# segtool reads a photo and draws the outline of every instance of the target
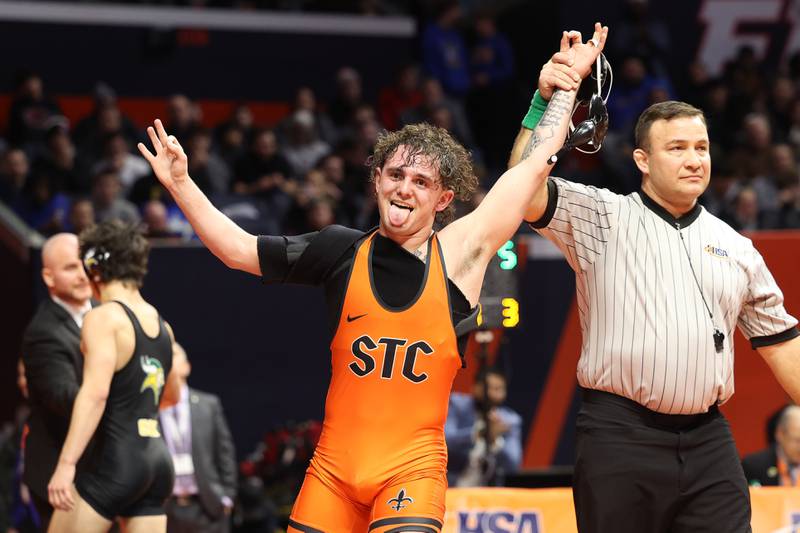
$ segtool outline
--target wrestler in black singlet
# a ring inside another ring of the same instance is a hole
[[[121,305],[132,322],[135,334],[134,352],[129,362],[113,376],[104,413],[95,434],[95,445],[86,461],[86,470],[77,474],[76,487],[81,497],[104,518],[158,515],[164,514],[164,504],[172,491],[174,476],[172,460],[158,425],[158,408],[166,378],[172,366],[171,339],[164,323],[159,315],[159,334],[153,338],[146,336],[133,312],[121,302],[115,302]]]

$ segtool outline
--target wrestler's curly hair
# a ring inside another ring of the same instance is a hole
[[[377,170],[382,168],[401,146],[407,147],[405,164],[412,165],[418,157],[428,157],[441,179],[441,183],[445,188],[454,191],[456,199],[464,201],[469,199],[478,186],[478,179],[475,174],[470,153],[444,129],[425,123],[407,125],[398,131],[390,132],[384,131],[379,135],[374,148],[374,152],[367,163],[370,168],[370,180],[374,182]],[[452,202],[445,210],[436,214],[436,221],[443,225],[453,220],[455,209]]]
[[[150,245],[140,227],[113,219],[90,227],[81,232],[79,236],[81,258],[91,278],[107,284],[112,281],[119,281],[141,287],[146,274]]]

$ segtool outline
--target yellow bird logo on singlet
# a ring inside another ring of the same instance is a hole
[[[143,392],[148,389],[152,390],[154,397],[154,403],[158,406],[160,392],[165,383],[165,378],[163,368],[159,360],[145,355],[140,358],[141,367],[146,375],[139,392]]]

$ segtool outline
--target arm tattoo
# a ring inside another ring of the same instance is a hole
[[[561,90],[556,90],[553,95],[540,121],[537,125],[522,154],[522,160],[526,159],[534,150],[538,146],[555,135],[555,131],[560,125],[566,116],[572,112],[571,98],[570,94]]]

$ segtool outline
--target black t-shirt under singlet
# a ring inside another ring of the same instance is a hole
[[[339,257],[324,257],[332,263],[316,270],[312,273],[296,267],[302,256],[311,243],[325,245],[318,239],[326,239],[326,231],[293,236],[259,236],[258,241],[258,252],[263,281],[267,283],[292,283],[325,287],[329,332],[333,337],[337,327],[347,285],[349,271],[354,259],[356,250],[363,239],[358,239]],[[384,302],[393,307],[402,307],[411,302],[418,292],[424,278],[425,264],[392,240],[377,234],[375,238],[371,265],[377,291]],[[471,314],[469,302],[452,280],[448,279],[448,285],[454,325]]]

